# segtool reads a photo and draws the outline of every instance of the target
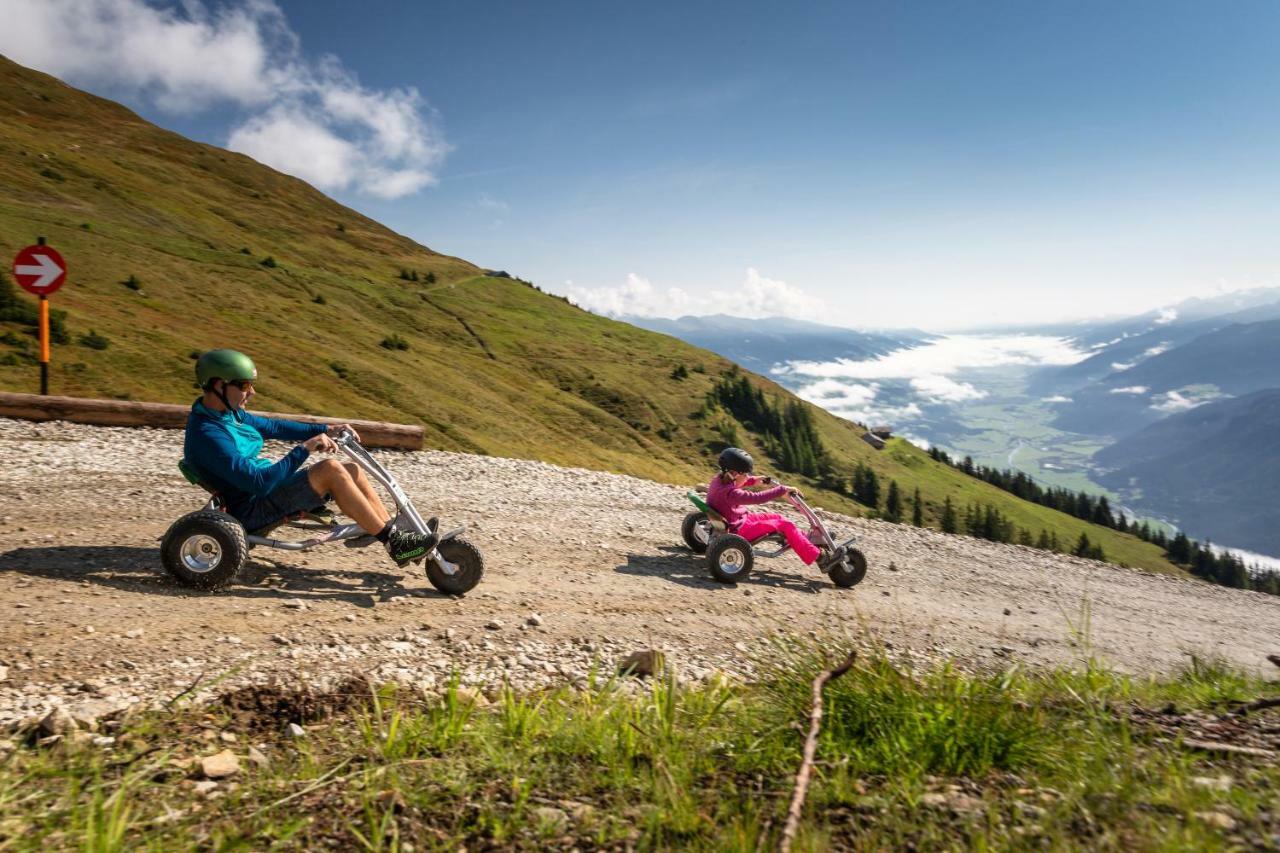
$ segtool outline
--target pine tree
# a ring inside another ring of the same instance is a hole
[[[902,503],[898,485],[895,480],[891,479],[886,499],[884,518],[888,521],[894,523],[901,523],[902,519]]]
[[[1048,533],[1043,527],[1035,543],[1035,547],[1041,550],[1052,550],[1052,547]]]
[[[1093,507],[1090,520],[1094,523],[1109,527],[1114,525],[1114,517],[1111,512],[1108,501],[1105,495],[1099,497]]]
[[[940,523],[940,528],[943,533],[954,534],[958,532],[958,522],[954,505],[950,496],[947,496],[944,502]]]
[[[1017,543],[1022,546],[1033,547],[1034,543],[1030,531],[1024,528],[1020,528],[1017,537]]]
[[[1091,545],[1086,533],[1082,532],[1078,541],[1072,552],[1073,555],[1079,557],[1085,557],[1089,556]]]
[[[912,520],[912,524],[917,527],[923,527],[923,515],[921,494],[918,486],[914,492],[913,499]]]

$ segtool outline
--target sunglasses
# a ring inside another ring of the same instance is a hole
[[[232,380],[227,382],[227,384],[235,387],[242,392],[254,388],[254,380]]]

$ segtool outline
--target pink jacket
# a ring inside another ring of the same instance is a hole
[[[778,498],[786,494],[786,487],[782,485],[756,492],[734,486],[732,482],[726,483],[722,481],[720,476],[716,475],[708,485],[707,504],[724,517],[729,528],[734,529],[740,524],[746,514],[740,508],[745,505],[762,504]],[[760,482],[760,478],[752,477],[746,481],[745,486],[755,485]]]

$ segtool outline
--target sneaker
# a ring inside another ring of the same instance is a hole
[[[827,571],[833,566],[842,561],[847,555],[847,550],[842,546],[830,552],[825,552],[819,557],[818,564],[823,571]]]
[[[395,529],[391,532],[387,545],[388,553],[398,566],[403,567],[413,560],[423,558],[438,544],[439,538],[435,531],[435,525],[429,526],[432,532],[425,534]]]

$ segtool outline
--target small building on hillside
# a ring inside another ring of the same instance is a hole
[[[893,434],[891,426],[885,425],[879,425],[871,428],[870,433],[886,441],[891,438]]]
[[[866,431],[860,438],[877,450],[882,450],[885,446],[885,441],[871,431]]]

